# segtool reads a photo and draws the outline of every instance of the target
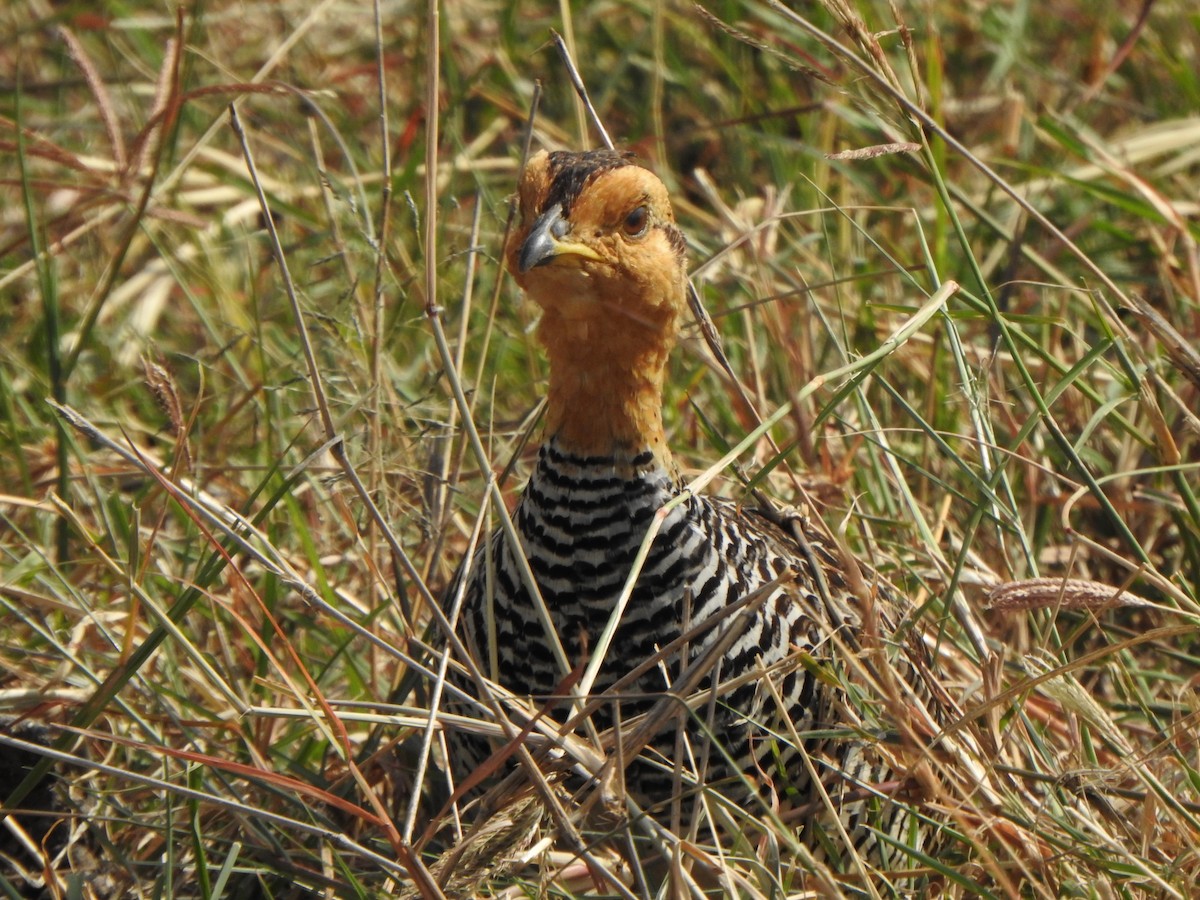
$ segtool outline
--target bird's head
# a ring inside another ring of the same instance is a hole
[[[572,329],[568,323],[587,325],[592,339],[611,334],[638,343],[651,336],[672,344],[685,303],[686,276],[685,241],[676,224],[666,188],[652,172],[636,164],[632,154],[606,150],[582,152],[539,152],[527,162],[519,186],[519,224],[507,248],[507,263],[517,282],[543,311],[542,337],[553,339],[555,328]]]
[[[508,268],[530,299],[543,309],[537,332],[551,359],[546,431],[562,448],[582,455],[628,459],[649,448],[658,466],[670,465],[661,415],[665,368],[685,306],[687,282],[683,236],[676,226],[666,187],[653,173],[635,164],[631,154],[600,150],[587,152],[540,152],[528,161],[519,184],[519,222],[506,251]]]

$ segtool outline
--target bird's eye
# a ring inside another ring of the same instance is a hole
[[[646,206],[638,206],[627,215],[622,225],[622,228],[625,234],[631,237],[636,237],[642,235],[646,230],[649,218],[648,211]]]

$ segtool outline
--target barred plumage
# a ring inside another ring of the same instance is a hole
[[[633,476],[616,475],[612,459],[577,458],[550,444],[545,445],[515,517],[525,553],[570,661],[585,660],[627,579],[653,516],[678,493],[673,478],[655,465],[648,451],[629,461]],[[655,656],[666,642],[683,631],[685,621],[699,626],[730,604],[789,572],[793,562],[769,544],[733,506],[705,497],[690,497],[669,513],[644,563],[609,654],[592,690],[602,694],[636,665]],[[523,586],[514,552],[500,531],[493,536],[495,641],[500,651],[498,678],[513,692],[543,697],[562,679],[531,598]],[[779,588],[726,653],[727,671],[746,672],[759,661],[768,666],[789,657],[793,646],[811,646],[816,642],[799,609]],[[667,678],[679,674],[677,662],[664,671],[656,666],[620,691],[625,716],[642,712],[652,698],[671,688]],[[488,645],[485,604],[476,601],[465,611],[469,643],[480,648]],[[785,699],[806,708],[811,700],[811,681],[792,672],[783,685]],[[748,719],[763,701],[750,686],[722,700],[734,709],[744,708]],[[716,638],[719,629],[710,628],[691,645],[689,658],[697,658]],[[471,593],[472,599],[485,597],[482,570]],[[612,723],[609,710],[597,714],[600,728]],[[719,718],[719,726],[733,717],[724,712]],[[752,762],[745,746],[738,753]]]
[[[736,803],[762,794],[765,786],[790,789],[794,806],[813,805],[809,769],[799,758],[809,753],[833,799],[859,794],[837,810],[855,845],[876,846],[872,825],[897,834],[910,822],[901,809],[867,815],[869,786],[893,776],[862,731],[869,729],[837,683],[845,653],[859,653],[867,603],[874,625],[888,627],[886,590],[874,600],[856,595],[843,573],[843,561],[818,530],[797,519],[790,530],[727,500],[684,495],[665,443],[660,410],[665,365],[684,306],[684,248],[662,182],[620,153],[540,154],[529,161],[520,190],[522,222],[508,251],[509,268],[544,313],[538,333],[552,360],[546,441],[514,517],[521,545],[571,667],[586,662],[612,613],[654,517],[673,502],[650,549],[590,695],[602,695],[693,627],[699,626],[684,658],[672,653],[615,691],[623,720],[646,711],[717,641],[727,641],[714,672],[722,684],[711,722],[700,708],[686,729],[696,755],[709,757],[708,780]],[[473,559],[462,616],[464,637],[482,671],[515,693],[545,699],[565,677],[532,598],[524,586],[516,549],[499,529]],[[664,804],[673,781],[669,762],[677,744],[673,726],[667,724],[627,774],[627,784],[641,803]],[[461,735],[451,746],[460,777],[477,764],[485,748]],[[930,699],[915,650],[910,688],[918,703]],[[759,601],[743,619],[724,615],[731,605],[750,598]],[[711,730],[729,754],[701,752]],[[608,704],[592,718],[600,730],[613,724]],[[770,669],[774,687],[747,676]],[[725,627],[740,629],[723,639]]]

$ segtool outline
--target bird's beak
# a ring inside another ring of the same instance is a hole
[[[570,224],[562,215],[561,205],[557,204],[541,215],[533,224],[520,249],[518,260],[518,272],[523,274],[536,267],[548,264],[562,256],[572,256],[595,260],[601,260],[600,254],[584,243],[563,240],[570,230]]]

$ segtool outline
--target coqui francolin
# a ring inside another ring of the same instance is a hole
[[[836,859],[848,838],[858,850],[876,856],[887,850],[873,828],[919,848],[923,839],[919,819],[885,787],[904,783],[893,754],[880,743],[897,703],[851,704],[844,683],[867,672],[905,610],[869,566],[850,562],[818,525],[801,516],[783,520],[724,499],[684,492],[668,447],[662,416],[664,378],[687,302],[685,247],[664,183],[625,152],[540,152],[528,161],[519,185],[519,223],[506,250],[508,269],[541,312],[537,334],[550,363],[544,444],[513,517],[519,548],[499,528],[467,564],[448,596],[455,597],[467,572],[460,631],[483,674],[540,707],[589,662],[621,596],[652,522],[662,518],[588,695],[605,700],[591,717],[598,731],[611,729],[618,708],[624,736],[696,663],[706,666],[685,715],[669,715],[643,751],[617,754],[630,796],[652,812],[664,812],[679,789],[693,796],[701,783],[735,804],[779,802],[798,811],[809,840]],[[889,671],[908,673],[897,692],[905,712],[930,734],[940,717],[920,645],[909,639],[890,649],[900,662]],[[452,768],[461,781],[490,751],[483,741],[462,733],[451,735]],[[550,637],[517,555],[524,554],[555,633]],[[875,649],[868,653],[863,632],[874,633]],[[881,690],[876,684],[859,686],[864,696]],[[680,776],[675,762],[681,748],[685,759]],[[853,677],[845,662],[856,656]]]

